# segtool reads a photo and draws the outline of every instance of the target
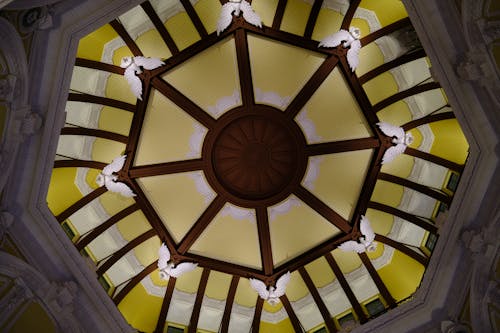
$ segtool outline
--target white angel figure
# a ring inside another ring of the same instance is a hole
[[[139,56],[132,57],[128,56],[122,58],[121,62],[120,67],[125,69],[124,75],[130,86],[132,92],[138,99],[142,100],[142,83],[140,79],[136,74],[142,73],[141,67],[144,69],[151,70],[159,67],[165,63],[161,60],[156,58],[148,58]]]
[[[360,223],[360,229],[362,236],[358,239],[359,241],[350,240],[343,243],[338,246],[338,248],[345,252],[354,251],[358,253],[362,253],[366,251],[370,252],[374,252],[376,249],[376,242],[374,242],[375,234],[371,226],[369,221],[366,217],[362,215]]]
[[[361,48],[361,43],[359,39],[361,35],[359,28],[355,27],[350,27],[348,31],[342,29],[335,33],[321,40],[318,46],[321,47],[335,47],[341,44],[345,48],[349,48],[347,55],[347,60],[350,67],[353,73],[359,64],[359,52]]]
[[[275,287],[270,285],[269,289],[264,282],[257,279],[251,278],[249,279],[251,287],[256,291],[262,299],[267,300],[268,303],[273,306],[279,303],[280,301],[279,297],[283,296],[285,294],[286,288],[290,280],[290,272],[288,272],[281,276],[277,281]]]
[[[160,278],[164,280],[168,280],[170,276],[171,277],[177,278],[181,275],[185,273],[193,270],[197,267],[197,263],[186,262],[175,265],[170,259],[171,258],[170,253],[166,245],[164,243],[160,246],[158,255],[159,257],[157,266],[158,266]]]
[[[118,193],[125,197],[134,197],[135,195],[128,185],[124,183],[117,181],[118,177],[115,173],[116,173],[122,169],[127,155],[123,155],[114,159],[110,164],[106,166],[96,178],[96,183],[100,186],[105,186],[108,191]]]
[[[232,14],[234,13],[235,16],[239,16],[241,11],[246,22],[260,28],[262,27],[262,22],[260,16],[256,13],[254,11],[251,6],[247,1],[243,0],[230,0],[222,6],[220,15],[217,24],[217,36],[228,27],[232,22]]]
[[[376,123],[384,134],[390,137],[393,137],[392,141],[395,145],[387,149],[382,159],[382,165],[390,162],[397,156],[403,153],[408,145],[413,143],[414,139],[411,133],[407,132],[406,133],[402,127],[398,127],[385,122]]]

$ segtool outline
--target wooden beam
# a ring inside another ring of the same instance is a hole
[[[99,70],[120,75],[124,75],[124,73],[125,69],[115,65],[93,60],[80,58],[76,58],[75,62],[75,66],[82,67]]]
[[[342,288],[361,323],[364,323],[368,320],[360,304],[355,295],[350,287],[341,270],[334,258],[329,251],[325,256],[326,259],[334,273],[338,281]]]
[[[129,177],[132,178],[150,177],[153,176],[195,171],[203,169],[204,163],[202,159],[192,159],[194,160],[189,160],[169,162],[149,165],[139,166],[135,166],[129,169]]]
[[[208,36],[207,30],[205,28],[203,24],[191,3],[189,0],[180,0],[180,1],[194,25],[199,34],[202,39]]]
[[[427,186],[411,181],[407,179],[396,176],[386,173],[381,172],[378,177],[379,179],[406,187],[445,203],[449,206],[451,203],[452,197],[442,192],[440,192]]]
[[[153,86],[165,96],[173,102],[187,113],[196,120],[206,127],[206,128],[211,129],[215,124],[215,119],[210,115],[171,85],[162,79],[157,77],[156,77],[151,80]]]
[[[81,168],[89,168],[102,170],[108,164],[104,163],[95,161],[85,160],[72,159],[70,160],[56,160],[54,163],[54,168],[65,168],[70,167]]]
[[[402,128],[406,131],[407,131],[422,125],[431,123],[443,120],[451,119],[455,119],[455,116],[453,112],[442,112],[444,113],[431,114],[418,119],[413,120],[403,125]]]
[[[399,92],[373,105],[373,111],[378,112],[390,105],[405,98],[424,92],[431,90],[438,89],[442,86],[437,82],[431,82],[427,83],[424,83]]]
[[[125,286],[124,288],[119,291],[117,295],[113,295],[113,302],[117,305],[121,302],[126,295],[145,277],[157,269],[157,261],[155,261],[149,265],[145,268],[138,274],[131,279]]]
[[[254,99],[254,93],[252,79],[251,68],[248,45],[247,37],[244,29],[238,29],[235,33],[235,41],[237,58],[239,77],[242,100],[243,106],[250,106],[255,104]]]
[[[312,7],[306,26],[304,34],[304,37],[310,39],[312,36],[317,19],[321,8],[323,3],[323,0],[315,0]]]
[[[389,306],[389,308],[393,308],[397,306],[396,302],[390,293],[380,277],[378,273],[365,252],[358,254],[358,255],[368,271],[377,288],[384,299]]]
[[[337,331],[335,324],[328,310],[317,289],[305,268],[301,266],[298,271],[306,285],[318,308],[322,316],[326,326],[328,330],[328,332],[333,333]]]
[[[364,138],[360,139],[355,139],[340,141],[312,144],[307,145],[305,149],[305,154],[308,156],[313,156],[329,154],[351,151],[370,149],[376,148],[381,145],[380,141],[376,138]]]
[[[179,51],[179,50],[170,34],[163,23],[158,15],[149,1],[141,3],[141,6],[153,24],[163,40],[166,45],[172,54],[172,55],[176,55]]]
[[[154,333],[163,333],[168,312],[170,304],[173,294],[176,281],[176,277],[169,277],[169,279],[165,294],[163,298],[162,306],[160,312],[156,327],[154,331]]]
[[[221,322],[220,332],[223,333],[227,333],[228,331],[230,320],[231,313],[234,300],[236,292],[238,286],[239,278],[238,276],[233,276],[228,293],[226,300],[224,312]]]
[[[72,205],[56,216],[56,220],[60,223],[62,223],[63,222],[77,211],[107,191],[107,190],[104,186],[96,189],[86,195],[80,199]]]
[[[348,30],[350,26],[355,13],[361,1],[362,0],[350,0],[349,8],[348,9],[344,17],[341,25],[341,29]]]
[[[95,104],[104,105],[120,109],[131,112],[135,112],[136,109],[136,105],[117,100],[105,97],[91,95],[83,93],[69,93],[68,97],[68,101],[82,102],[87,103]]]
[[[368,208],[374,209],[383,212],[399,217],[424,229],[430,232],[435,234],[438,230],[436,226],[432,224],[427,222],[420,218],[416,216],[387,205],[376,202],[370,201],[368,204]]]
[[[432,154],[428,153],[409,147],[407,147],[404,152],[405,154],[426,160],[433,163],[437,164],[457,172],[460,173],[463,171],[464,166],[437,156]]]
[[[363,84],[383,73],[388,71],[392,69],[415,60],[422,58],[426,56],[425,49],[418,49],[418,50],[411,52],[405,54],[393,60],[383,64],[375,68],[358,78],[360,83]]]
[[[263,305],[264,300],[260,297],[258,295],[257,299],[253,318],[252,325],[252,333],[258,333],[260,330],[260,324],[262,311]]]
[[[110,217],[108,220],[94,228],[91,232],[80,238],[75,245],[78,251],[80,251],[110,227],[126,217],[137,211],[140,207],[135,203],[130,206],[122,210],[116,214]]]
[[[400,20],[381,28],[381,29],[377,30],[370,34],[360,39],[362,46],[365,46],[379,38],[389,34],[403,28],[411,25],[411,21],[410,21],[409,17],[407,17]]]
[[[270,235],[268,216],[267,207],[257,207],[256,210],[257,227],[258,231],[260,247],[262,265],[265,275],[272,275],[274,266],[273,262],[272,249]]]
[[[196,333],[199,317],[200,312],[202,303],[210,272],[210,269],[205,268],[202,273],[201,279],[199,284],[197,293],[194,305],[189,324],[188,329],[188,333]]]
[[[275,14],[274,18],[273,19],[272,28],[276,30],[279,30],[283,18],[287,3],[287,0],[279,0]]]
[[[284,306],[295,332],[304,332],[304,330],[301,325],[299,320],[294,311],[289,300],[288,299],[286,295],[284,295],[280,297],[280,299]]]
[[[153,237],[157,235],[156,230],[151,229],[146,232],[140,235],[132,240],[119,250],[114,253],[110,258],[106,260],[103,264],[98,267],[96,272],[98,276],[101,276],[111,267],[119,260],[130,251],[140,244]]]
[[[67,135],[88,136],[92,136],[119,142],[127,144],[128,139],[126,136],[119,134],[98,129],[83,128],[75,127],[65,127],[61,129],[61,135]]]
[[[226,202],[226,199],[219,195],[216,197],[202,214],[184,237],[179,244],[178,249],[179,254],[185,254],[191,246],[198,238],[203,232],[212,220],[222,208]]]
[[[135,42],[130,35],[123,26],[117,19],[115,19],[109,23],[122,39],[133,54],[135,56],[143,56],[143,54]]]
[[[375,240],[385,244],[392,247],[397,250],[401,252],[420,263],[421,264],[425,267],[427,267],[428,263],[428,258],[419,254],[403,244],[399,242],[382,235],[376,234],[375,236]]]

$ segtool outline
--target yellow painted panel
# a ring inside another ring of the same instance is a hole
[[[299,271],[295,271],[291,273],[290,283],[289,281],[289,283],[286,290],[286,295],[290,301],[296,301],[306,296],[309,292],[307,287],[302,279],[302,278],[298,272]]]
[[[364,182],[365,177],[372,157],[372,150],[355,151],[314,157],[320,159],[319,170],[316,180],[313,183],[313,187],[308,189],[320,199],[348,221],[351,218]]]
[[[248,279],[240,278],[240,282],[239,282],[235,296],[235,303],[236,303],[242,306],[249,307],[255,307],[258,295],[251,287]]]
[[[166,81],[171,84],[201,107],[205,109],[216,104],[221,98],[234,95],[235,90],[239,92],[239,80],[235,44],[233,38],[227,38],[185,62],[163,76]]]
[[[211,299],[224,300],[226,299],[228,294],[230,285],[233,276],[227,274],[212,270],[210,273],[208,281],[205,292],[205,295]]]
[[[115,158],[122,155],[125,151],[126,145],[122,143],[110,140],[100,138],[96,138],[93,144],[92,151],[92,160],[109,163]]]
[[[205,28],[209,34],[216,31],[221,5],[220,1],[216,0],[199,0],[194,6],[195,10],[200,18]]]
[[[288,97],[293,98],[299,91],[325,59],[323,55],[304,50],[297,47],[287,45],[283,43],[275,42],[259,37],[253,35],[249,35],[248,40],[254,89],[259,89],[263,92],[273,92],[282,97]],[[270,76],[274,80],[269,80]]]
[[[340,28],[344,17],[341,13],[328,8],[321,8],[317,18],[316,24],[312,35],[312,39],[319,41],[336,32],[341,29]]]
[[[430,153],[460,164],[464,164],[468,154],[469,145],[463,133],[457,120],[455,119],[450,119],[429,124],[433,133],[434,133],[435,139],[431,148]]]
[[[403,192],[404,187],[400,185],[395,184],[382,180],[378,180],[377,182],[370,201],[373,201],[384,204],[394,207],[398,206],[402,198]]]
[[[128,198],[121,195],[117,193],[107,191],[97,198],[107,213],[111,216],[115,215],[120,211],[133,204],[136,201],[132,198]]]
[[[30,302],[26,307],[23,313],[16,318],[17,319],[12,325],[8,332],[13,333],[40,332],[47,333],[57,332],[56,328],[50,316],[41,305],[35,302]]]
[[[129,324],[140,331],[151,332],[155,329],[160,312],[163,299],[156,296],[149,295],[141,283],[139,283],[129,292],[118,306],[118,308]]]
[[[274,265],[277,266],[303,253],[318,244],[339,233],[341,231],[334,226],[315,211],[305,204],[293,205],[286,213],[277,215],[270,223],[270,232],[272,247]]]
[[[146,58],[147,57],[152,57],[162,59],[167,59],[172,55],[170,51],[161,37],[159,33],[155,28],[144,33],[137,38],[135,42]]]
[[[351,252],[344,252],[339,249],[332,251],[331,253],[343,273],[346,274],[351,272],[360,267],[362,263],[357,253]]]
[[[118,66],[120,65],[121,61],[122,58],[128,56],[133,56],[133,54],[127,46],[122,46],[114,51],[112,59],[113,63],[114,64]]]
[[[381,121],[387,122],[391,124],[396,126],[400,126],[412,120],[412,116],[407,104],[402,101],[398,101],[388,106],[377,113],[377,115]]]
[[[153,237],[140,244],[133,249],[134,254],[140,263],[145,267],[146,267],[158,259],[158,250],[161,244],[160,240],[157,236],[153,236]]]
[[[97,30],[82,38],[79,42],[77,53],[77,57],[87,59],[98,61],[101,61],[104,45],[110,41],[119,36],[109,24],[105,24]]]
[[[376,43],[371,43],[362,47],[359,54],[359,64],[356,69],[356,73],[358,77],[379,66],[384,63],[384,57],[380,49]]]
[[[251,218],[236,219],[229,215],[225,215],[219,213],[212,221],[195,243],[190,247],[190,252],[254,268],[261,269],[262,265],[261,263],[259,242],[255,218]]]
[[[105,93],[105,97],[110,98],[129,103],[135,105],[138,99],[132,93],[129,85],[124,76],[116,74],[110,74],[108,78]]]
[[[287,318],[276,324],[274,324],[266,322],[261,321],[260,323],[259,330],[260,333],[287,333],[294,332],[294,329],[289,319]]]
[[[150,277],[154,285],[162,287],[166,287],[168,284],[168,280],[163,280],[165,279],[160,278],[159,271],[160,270],[156,269],[150,274]],[[177,285],[177,282],[176,283]]]
[[[385,26],[395,22],[408,16],[401,0],[362,0],[359,7],[367,9],[374,11],[382,26]]]
[[[100,113],[99,122],[99,129],[105,130],[111,132],[117,133],[123,135],[128,136],[131,126],[133,116],[132,112],[125,111],[115,108],[104,106]]]
[[[368,257],[372,260],[376,259],[381,256],[383,255],[384,249],[385,247],[383,246],[385,245],[380,242],[376,242],[376,250],[373,252],[367,252]]]
[[[88,169],[87,173],[86,174],[86,183],[93,189],[97,189],[99,186],[96,182],[97,177],[101,171],[102,170],[94,169]]]
[[[363,85],[363,87],[370,101],[373,105],[381,101],[386,98],[395,94],[399,91],[399,89],[391,73],[389,72],[384,72],[384,73],[374,78]]]
[[[255,12],[260,16],[263,23],[263,25],[270,26],[272,26],[273,21],[276,9],[278,4],[278,0],[253,0],[251,5]]]
[[[198,267],[194,270],[186,273],[177,278],[175,286],[176,289],[184,292],[193,294],[197,292],[203,270],[202,268]]]
[[[177,174],[149,177],[138,179],[139,184],[176,242],[180,241],[197,219],[210,203],[204,199],[203,195],[198,192],[193,175],[196,173],[182,173]]]
[[[129,241],[133,239],[151,228],[151,226],[146,218],[142,212],[142,211],[138,210],[119,221],[116,225],[122,236],[125,240]]]
[[[52,213],[56,216],[63,212],[66,209],[83,197],[82,193],[78,189],[74,183],[77,169],[75,168],[56,168],[58,169],[53,169],[51,179],[48,190],[47,199],[48,206]]]
[[[366,217],[368,218],[375,233],[382,235],[388,235],[392,229],[394,221],[394,217],[393,215],[376,210],[372,209],[368,209],[366,213]]]
[[[313,282],[315,286],[321,288],[334,281],[335,280],[335,276],[331,268],[328,263],[324,257],[320,257],[314,261],[305,266],[305,267]]]
[[[200,39],[200,37],[190,18],[189,17],[186,12],[182,12],[168,19],[165,25],[175,43],[180,51],[191,45]]]
[[[263,305],[263,310],[268,312],[271,313],[275,313],[279,311],[283,308],[283,306],[281,302],[275,305],[272,305],[267,302],[264,302]]]
[[[281,30],[285,31],[302,36],[303,36],[312,6],[308,3],[304,1],[298,0],[288,0],[284,13],[280,28]]]
[[[425,270],[424,266],[399,251],[395,250],[393,255],[391,263],[378,270],[379,275],[393,297],[397,301],[403,300],[412,294],[418,287],[423,276]]]
[[[388,173],[399,177],[406,178],[410,175],[414,165],[414,157],[404,154],[402,154],[395,159],[390,163],[382,165],[381,172]]]
[[[301,111],[298,117],[304,116],[312,121],[314,125],[316,134],[325,142],[367,137],[372,136],[367,122],[357,102],[338,69],[334,70],[316,91]],[[308,139],[312,144],[312,140]]]

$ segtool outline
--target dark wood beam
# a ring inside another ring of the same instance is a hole
[[[299,320],[294,311],[289,300],[288,299],[286,295],[284,295],[280,297],[280,299],[284,306],[295,332],[304,332],[304,330],[301,325]]]
[[[350,26],[355,13],[361,1],[362,0],[350,0],[349,8],[348,9],[345,15],[341,25],[341,29],[348,30]]]
[[[383,64],[375,68],[358,78],[360,83],[363,84],[383,73],[402,65],[427,56],[424,49],[418,49],[418,50],[411,52],[405,54],[393,60]]]
[[[120,109],[131,112],[135,112],[136,108],[136,105],[117,100],[105,97],[96,96],[83,93],[69,93],[68,97],[68,101],[82,102],[87,103],[95,104],[104,105]]]
[[[63,222],[77,211],[107,191],[107,190],[104,186],[96,189],[86,195],[80,199],[72,205],[56,216],[56,220],[60,223],[62,223]]]
[[[379,179],[403,186],[411,189],[431,197],[435,199],[445,203],[449,206],[453,197],[441,192],[440,192],[427,186],[411,181],[407,179],[396,176],[386,173],[381,172],[378,177]]]
[[[195,159],[191,160],[178,161],[156,164],[140,166],[135,166],[129,169],[129,177],[132,178],[150,177],[153,176],[195,171],[203,169],[204,161],[200,159]]]
[[[220,195],[216,197],[202,214],[184,237],[179,244],[178,249],[179,254],[185,254],[191,246],[198,238],[203,232],[212,220],[222,208],[226,202],[225,198]]]
[[[377,288],[387,304],[388,304],[389,308],[393,308],[397,306],[396,302],[390,293],[380,277],[377,271],[371,262],[369,258],[365,252],[358,254],[361,260],[367,269],[369,273]]]
[[[210,270],[205,268],[202,273],[201,279],[199,284],[197,293],[194,305],[189,324],[188,329],[188,333],[196,333],[199,317],[200,312],[204,294],[207,286]]]
[[[380,141],[376,138],[363,138],[361,139],[354,139],[341,141],[321,143],[315,144],[310,144],[306,146],[305,152],[307,156],[313,156],[329,154],[351,151],[370,149],[376,148],[381,145]]]
[[[421,264],[425,267],[427,267],[428,263],[428,258],[424,256],[419,254],[403,244],[399,242],[382,235],[376,234],[375,236],[375,240],[385,244],[401,252],[420,263]]]
[[[130,206],[122,210],[108,219],[108,220],[94,228],[91,232],[80,238],[75,245],[78,251],[80,251],[110,227],[126,217],[130,215],[139,209],[139,206],[135,203]]]
[[[381,29],[377,30],[370,34],[360,39],[362,46],[364,46],[374,41],[379,38],[389,34],[403,28],[411,25],[411,20],[407,17],[400,20],[381,28]]]
[[[283,18],[287,3],[287,0],[279,0],[275,14],[274,18],[273,19],[272,28],[276,30],[279,30]]]
[[[304,34],[304,37],[310,39],[312,36],[317,19],[321,8],[323,3],[323,0],[315,0],[312,7],[306,26]]]
[[[338,63],[338,58],[336,57],[330,56],[323,62],[311,77],[301,90],[291,102],[285,111],[285,112],[290,118],[294,118],[302,109],[316,91],[330,74]]]
[[[175,285],[176,281],[176,277],[169,277],[169,279],[165,294],[163,298],[162,306],[160,312],[156,327],[154,331],[154,333],[164,333],[165,324],[170,304],[172,298]]]
[[[83,128],[77,127],[66,127],[61,129],[61,135],[91,136],[115,141],[127,144],[128,138],[129,137],[119,134],[98,129]]]
[[[345,233],[349,233],[352,229],[352,228],[347,221],[330,207],[323,202],[305,188],[303,186],[299,186],[294,192],[295,195],[327,220]]]
[[[69,167],[82,168],[87,168],[98,169],[102,170],[107,164],[106,163],[94,161],[86,160],[70,159],[72,160],[56,160],[54,163],[54,168],[65,168]]]
[[[257,207],[256,210],[257,227],[258,231],[260,246],[261,258],[263,270],[265,275],[272,275],[274,266],[273,261],[271,241],[270,236],[268,216],[267,207]]]
[[[130,50],[134,56],[143,56],[143,54],[135,42],[130,35],[123,26],[117,19],[115,19],[109,23],[122,39]]]
[[[131,279],[125,286],[125,287],[118,292],[118,294],[114,295],[113,296],[113,302],[117,305],[121,302],[128,293],[145,277],[157,269],[157,261],[155,261],[149,265],[145,268],[138,274]]]
[[[119,250],[117,251],[101,265],[98,267],[96,272],[98,276],[101,276],[111,267],[119,260],[130,251],[147,240],[158,235],[154,229],[150,229],[150,230],[144,233],[137,237],[132,240]]]
[[[251,68],[248,45],[247,37],[244,29],[238,29],[235,33],[235,39],[237,59],[241,93],[243,106],[250,106],[254,104],[254,92],[252,80]]]
[[[403,125],[402,128],[406,131],[407,131],[422,125],[431,123],[443,120],[452,119],[456,118],[453,112],[442,112],[444,113],[431,114],[418,119],[413,120]]]
[[[180,1],[194,25],[199,34],[202,39],[206,37],[208,34],[200,18],[189,0],[180,0]]]
[[[76,58],[75,62],[75,66],[82,67],[99,70],[117,74],[119,75],[123,75],[125,70],[125,69],[115,65],[87,59],[80,58]]]
[[[236,292],[238,286],[239,278],[238,276],[233,276],[228,293],[226,300],[224,312],[221,322],[220,333],[227,333],[228,331],[230,321],[230,317],[235,296]]]
[[[373,111],[378,112],[390,105],[405,98],[424,92],[441,88],[440,84],[437,82],[431,82],[427,83],[424,83],[399,92],[373,105]]]
[[[343,290],[352,306],[358,318],[361,323],[364,323],[368,320],[360,304],[345,278],[345,277],[337,263],[329,251],[325,256],[325,257],[336,277]]]
[[[317,289],[305,268],[301,266],[298,271],[306,285],[318,308],[322,316],[326,326],[328,330],[328,332],[333,333],[337,331],[335,324],[328,310]]]
[[[162,79],[157,77],[152,79],[152,85],[165,96],[173,102],[187,113],[196,120],[206,127],[206,128],[211,129],[215,124],[215,119],[210,115],[171,85]]]
[[[430,232],[435,234],[438,230],[436,226],[416,216],[387,205],[376,202],[370,201],[368,204],[368,208],[374,209],[383,212],[399,217],[424,229]]]
[[[141,6],[153,24],[163,40],[166,45],[172,54],[172,55],[176,55],[179,51],[179,50],[171,36],[165,26],[149,1],[141,3]]]
[[[260,324],[262,311],[263,305],[264,300],[260,297],[258,295],[257,299],[253,318],[252,325],[252,333],[258,333],[260,330]]]
[[[428,153],[409,147],[407,147],[404,152],[405,154],[426,160],[433,163],[437,164],[452,170],[460,173],[463,171],[464,165],[459,164],[437,156],[432,154]]]

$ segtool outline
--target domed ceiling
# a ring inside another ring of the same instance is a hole
[[[215,31],[224,0],[176,1],[146,1],[80,39],[66,110],[66,123],[62,129],[47,200],[54,215],[129,323],[140,331],[238,332],[347,331],[411,298],[423,276],[438,235],[440,217],[446,214],[467,156],[468,145],[440,87],[432,77],[429,62],[400,0],[341,1],[253,0],[250,5],[262,20],[262,28],[248,24],[242,16],[234,16],[229,27],[219,34]],[[352,72],[345,47],[319,47],[320,40],[353,25],[361,30],[359,66]],[[137,74],[142,84],[141,100],[134,96],[120,66],[123,57],[145,56],[163,60],[163,66]],[[390,163],[382,164],[383,155],[395,144],[375,125],[383,120],[413,135],[414,141]],[[160,244],[166,243],[174,263],[195,262],[199,267],[176,278],[160,279],[157,263]],[[127,185],[136,195],[128,198],[95,183],[103,168],[123,154],[127,158],[115,176],[117,181]],[[375,233],[375,252],[344,252],[337,248],[342,242],[359,239],[361,216],[367,216]],[[292,278],[278,304],[266,303],[251,287],[248,278],[259,279],[270,287],[289,270]]]

